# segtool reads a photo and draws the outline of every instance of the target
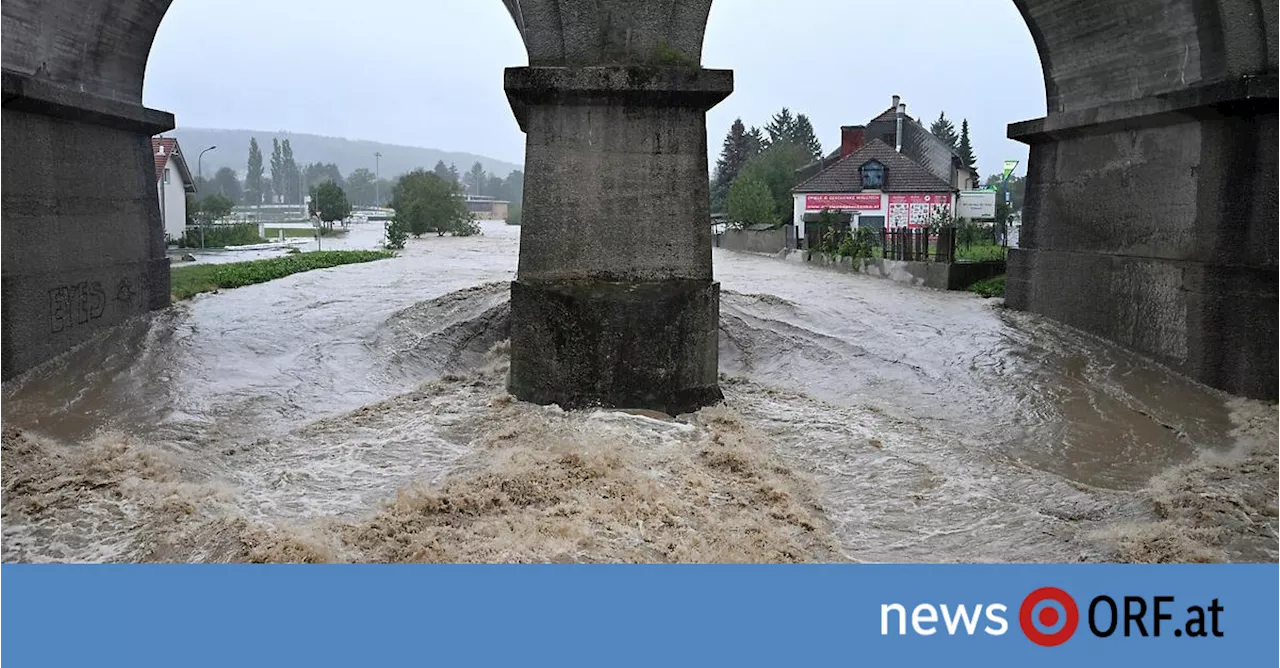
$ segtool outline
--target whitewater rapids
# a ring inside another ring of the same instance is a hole
[[[518,402],[506,394],[507,283],[514,275],[519,228],[486,223],[483,237],[415,239],[399,258],[300,274],[261,285],[201,296],[117,329],[3,386],[3,561],[8,562],[765,562],[854,561],[884,562],[1275,561],[1277,557],[1277,422],[1275,406],[1222,395],[1095,338],[968,294],[936,292],[754,256],[715,250],[716,277],[722,283],[721,366],[726,403],[685,416],[602,410],[570,411]],[[355,228],[345,245],[376,245],[379,229]]]

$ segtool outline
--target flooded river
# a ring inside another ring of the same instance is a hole
[[[513,401],[503,392],[508,282],[515,276],[519,228],[485,222],[482,237],[414,239],[398,258],[300,274],[260,285],[203,295],[114,331],[4,386],[3,561],[856,561],[889,562],[1276,561],[1276,407],[1222,395],[1097,339],[969,294],[936,292],[774,259],[715,250],[715,270],[722,287],[721,367],[726,403],[679,419],[617,411],[565,411]],[[334,247],[376,247],[381,228],[358,225]]]

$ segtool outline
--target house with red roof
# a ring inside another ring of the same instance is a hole
[[[892,106],[866,124],[841,127],[841,148],[827,156],[798,170],[800,182],[793,190],[793,218],[802,237],[805,222],[814,223],[823,210],[837,212],[844,221],[874,229],[892,229],[923,226],[939,213],[954,214],[958,192],[973,188],[977,177],[945,142],[941,141],[915,119],[906,114],[906,106],[895,94]]]
[[[196,185],[176,138],[152,137],[152,144],[155,174],[159,196],[159,205],[164,229],[167,240],[171,242],[178,240],[185,232],[187,220],[186,194],[196,192]]]

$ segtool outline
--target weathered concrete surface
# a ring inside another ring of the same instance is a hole
[[[1277,262],[1276,3],[1262,0],[1132,0],[1120,3],[1083,0],[1015,0],[1036,41],[1046,79],[1048,117],[1010,126],[1009,136],[1031,144],[1021,249],[1012,250],[1005,299],[1010,306],[1038,312],[1128,346],[1208,384],[1233,393],[1272,399],[1277,397]]]
[[[506,91],[526,137],[526,175],[518,275],[512,290],[513,309],[510,389],[515,396],[531,401],[688,411],[720,397],[716,384],[718,293],[712,278],[705,111],[732,91],[732,73],[691,68],[630,67],[514,68],[506,71]]]
[[[172,116],[115,101],[103,100],[6,72],[4,76],[3,129],[5,156],[3,163],[2,212],[3,259],[0,263],[3,379],[9,378],[68,349],[104,327],[169,303],[169,263],[165,256],[149,135],[172,123]]]
[[[787,248],[787,231],[786,226],[766,230],[726,230],[719,241],[719,247],[736,251],[775,254]]]
[[[1075,119],[1071,116],[1012,126],[1010,135],[1032,144],[1028,194],[1020,249],[1012,251],[1007,296],[1009,306],[1038,312],[1113,340],[1155,358],[1211,386],[1252,397],[1277,397],[1277,139],[1275,78],[1254,78],[1096,110]]]
[[[703,37],[712,0],[504,0],[523,38],[531,66],[572,66],[633,64],[698,65],[701,59]]]
[[[555,403],[566,409],[591,406],[642,407],[674,415],[692,411],[721,399],[718,383],[718,336],[719,284],[703,280],[643,282],[513,282],[511,298],[512,319],[511,342],[513,368],[508,389],[517,397],[539,403]]]

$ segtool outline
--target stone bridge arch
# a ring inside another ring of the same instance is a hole
[[[1045,75],[1047,117],[1011,125],[1009,135],[1031,145],[1022,249],[1011,252],[1007,302],[1107,337],[1218,388],[1273,399],[1277,391],[1276,5],[1264,0],[1013,0],[1032,34]],[[712,0],[504,0],[529,54],[529,67],[508,69],[504,85],[527,139],[525,234],[512,306],[528,323],[513,334],[513,390],[535,400],[623,402],[670,409],[688,408],[719,395],[715,387],[716,287],[711,283],[704,112],[732,90],[731,72],[700,69],[702,38]],[[170,0],[7,0],[3,5],[3,297],[3,374],[6,379],[71,347],[102,327],[168,304],[168,276],[147,137],[174,127],[173,116],[141,105],[146,59]],[[610,334],[591,339],[591,355],[537,360],[524,352],[578,336],[588,326]],[[606,221],[621,210],[640,222],[630,234]],[[566,174],[591,172],[591,188],[567,180]],[[660,313],[672,327],[646,326]],[[628,382],[642,388],[637,395],[617,390]],[[602,140],[605,129],[627,142]],[[592,252],[610,252],[607,264]],[[594,245],[610,237],[610,250]]]

